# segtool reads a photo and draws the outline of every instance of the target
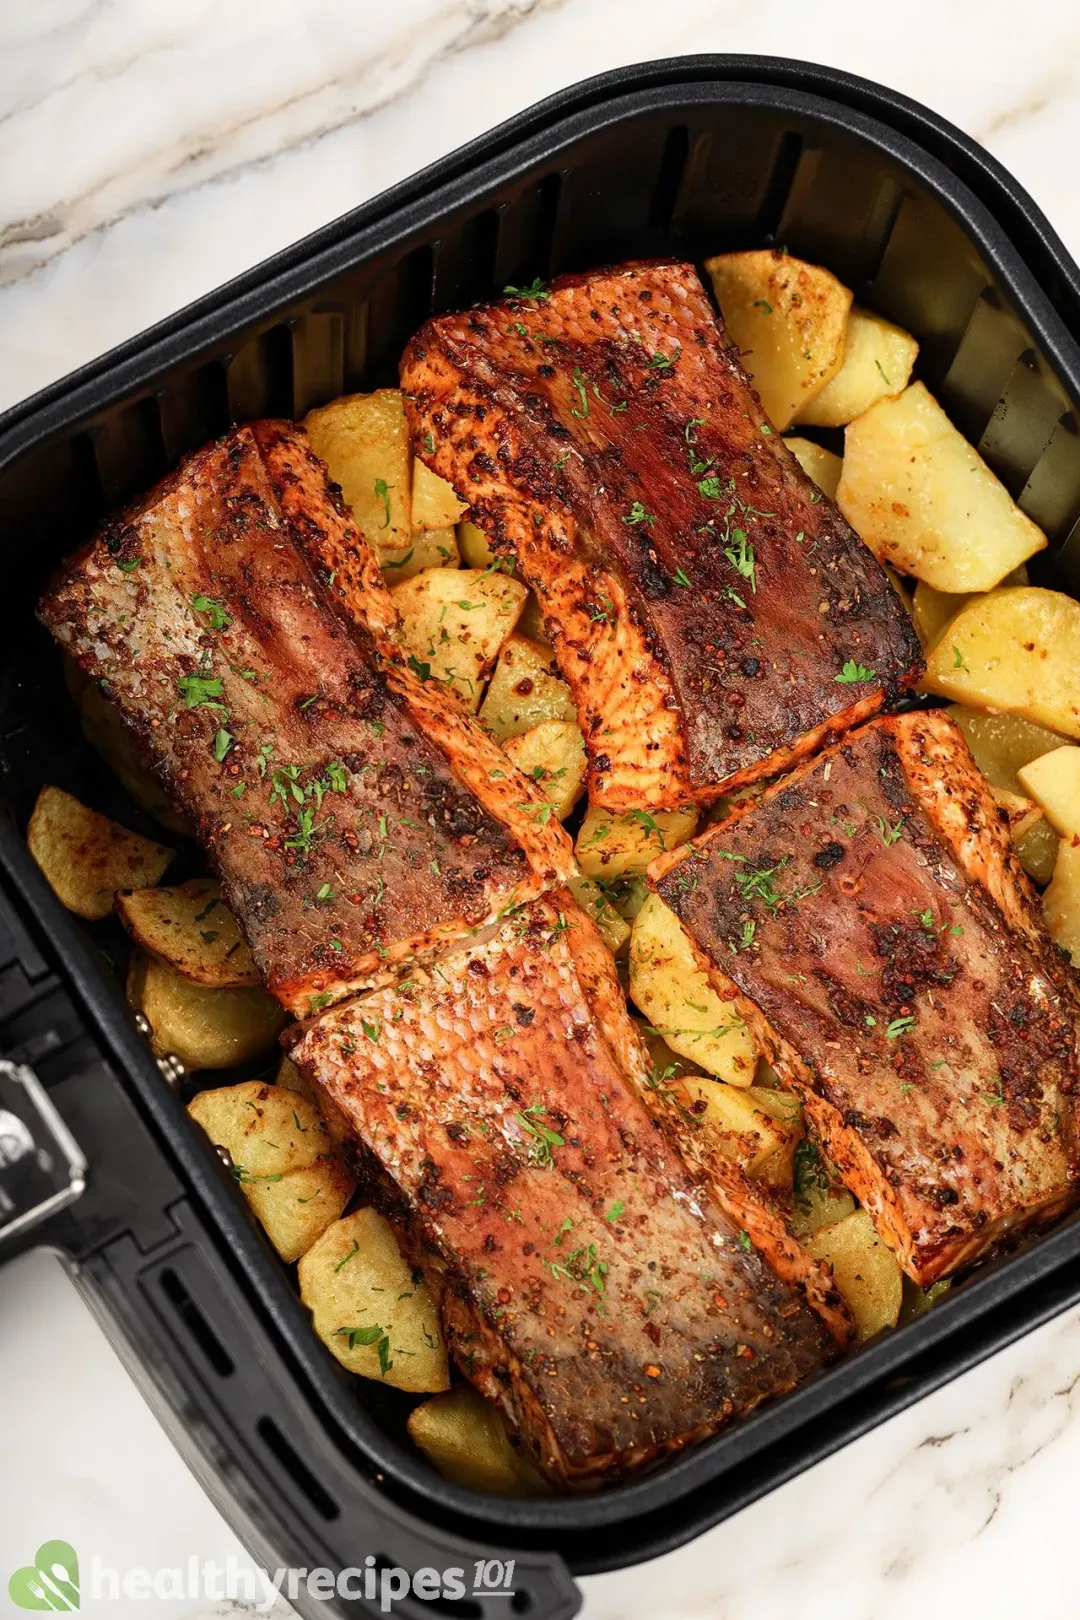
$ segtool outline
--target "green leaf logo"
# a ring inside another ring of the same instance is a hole
[[[78,1557],[70,1544],[60,1539],[44,1542],[38,1549],[33,1564],[16,1570],[10,1579],[8,1587],[9,1596],[18,1607],[25,1610],[60,1612],[78,1610],[80,1605]]]

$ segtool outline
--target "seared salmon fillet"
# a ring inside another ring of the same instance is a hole
[[[415,453],[453,486],[497,551],[510,555],[539,598],[563,674],[573,690],[588,755],[590,800],[611,809],[664,808],[711,797],[782,769],[894,699],[921,670],[921,652],[908,616],[882,569],[833,504],[811,483],[769,423],[692,265],[656,261],[564,277],[546,291],[430,320],[407,347],[400,372]]]
[[[1076,1198],[1079,993],[1075,979],[1049,938],[996,806],[955,722],[938,710],[876,720],[852,734],[683,850],[653,863],[649,880],[682,922],[719,984],[736,984],[745,1015],[780,1073],[797,1090],[836,1167],[915,1282],[928,1284],[985,1254],[1013,1231],[1054,1218]]]
[[[703,1196],[639,1098],[650,1072],[609,956],[593,925],[563,892],[524,907],[474,943],[388,988],[332,1009],[314,1020],[290,1053],[305,1077],[339,1105],[404,1197],[419,1246],[432,1243],[444,1268],[442,1306],[448,1340],[462,1369],[508,1415],[528,1449],[551,1478],[570,1488],[588,1488],[678,1449],[803,1378],[827,1359],[833,1340],[797,1291],[778,1279],[735,1224]]]
[[[291,1010],[302,1014],[443,939],[460,934],[547,887],[568,869],[569,845],[560,828],[528,813],[536,793],[471,717],[378,656],[373,637],[340,613],[325,581],[318,582],[303,552],[323,530],[333,530],[367,569],[373,616],[382,612],[387,638],[394,632],[395,614],[364,543],[346,516],[300,428],[273,422],[247,425],[198,453],[133,509],[113,520],[61,572],[40,602],[40,618],[86,673],[98,681],[140,739],[171,797],[187,812],[215,865],[268,988]]]

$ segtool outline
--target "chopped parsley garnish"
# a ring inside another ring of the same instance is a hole
[[[213,756],[218,763],[222,763],[233,746],[234,740],[229,731],[223,728],[218,728],[213,741]]]
[[[360,1250],[360,1246],[358,1241],[354,1238],[352,1248],[348,1254],[334,1267],[335,1274],[340,1272],[353,1259]]]
[[[642,524],[651,525],[655,523],[657,517],[648,511],[640,501],[634,501],[629,513],[622,516],[621,521],[625,524],[632,526]]]
[[[756,565],[754,548],[747,535],[746,531],[737,527],[730,533],[733,544],[724,548],[724,555],[741,576],[749,581],[752,591],[756,593]]]
[[[579,405],[571,407],[571,415],[576,418],[583,419],[589,416],[590,412],[589,402],[586,387],[586,380],[585,375],[580,368],[575,368],[572,379],[574,387],[578,393]]]
[[[606,1212],[604,1218],[607,1223],[613,1223],[623,1214],[625,1207],[623,1200],[617,1200],[612,1206],[610,1210]]]
[[[847,659],[844,664],[840,673],[834,677],[835,682],[841,684],[852,684],[866,682],[875,678],[877,671],[851,659]]]
[[[536,1102],[523,1112],[517,1111],[513,1116],[517,1123],[533,1138],[529,1154],[529,1161],[540,1168],[551,1168],[554,1162],[553,1148],[565,1146],[565,1139],[561,1134],[550,1129],[539,1121],[539,1116],[544,1115],[545,1109],[541,1103]]]
[[[389,491],[393,486],[388,485],[386,481],[377,477],[374,481],[374,495],[383,502],[384,510],[384,518],[381,527],[385,528],[389,526],[391,518],[391,511],[389,499]]]
[[[773,306],[767,300],[762,298],[754,301],[753,306],[755,308],[761,309],[765,314],[770,315],[773,313]]]
[[[191,605],[194,611],[198,613],[204,613],[208,616],[211,628],[215,630],[221,630],[227,628],[232,622],[231,616],[222,603],[218,600],[202,594],[197,594],[192,598]]]
[[[671,355],[666,356],[659,352],[651,356],[646,366],[646,371],[669,372],[673,369],[681,354],[681,346],[677,344]]]
[[[376,1013],[371,1022],[361,1017],[361,1028],[366,1038],[374,1044],[378,1044],[381,1037],[381,1017]]]
[[[407,660],[407,667],[415,673],[422,682],[431,679],[431,666],[429,662],[418,660],[414,654],[410,654]]]
[[[206,676],[195,674],[181,676],[176,684],[188,710],[206,706],[226,713],[225,705],[215,701],[223,695],[223,679],[219,676]]]
[[[904,835],[904,823],[902,818],[894,826],[889,827],[882,816],[876,816],[875,820],[878,826],[881,837],[887,847],[895,843]]]
[[[140,555],[135,558],[117,561],[116,566],[122,571],[130,573],[134,571],[144,560]]]
[[[953,644],[952,649],[954,657],[954,670],[961,670],[967,673],[971,672],[965,662],[960,648]]]
[[[435,441],[431,431],[425,433],[423,441],[425,450],[429,454],[433,454],[435,449]]]
[[[523,299],[536,300],[547,300],[550,296],[550,292],[546,284],[541,278],[537,277],[528,286],[518,287],[509,284],[503,288],[504,295]]]
[[[689,587],[692,582],[681,565],[671,577],[674,584]]]
[[[744,1251],[749,1252],[752,1250],[752,1242],[748,1233],[743,1229],[737,1235],[737,1241],[739,1245]]]
[[[914,1015],[907,1015],[892,1020],[885,1029],[886,1038],[892,1040],[899,1039],[916,1025],[916,1019]]]
[[[399,559],[387,559],[383,561],[381,565],[384,570],[403,568],[411,561],[415,553],[415,548],[410,547],[408,551]]]

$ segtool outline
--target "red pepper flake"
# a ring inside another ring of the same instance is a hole
[[[647,1376],[654,1379],[661,1377],[661,1368],[654,1364],[649,1364],[644,1367],[644,1371]]]

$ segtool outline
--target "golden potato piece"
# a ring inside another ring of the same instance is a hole
[[[618,953],[630,937],[631,927],[598,883],[580,874],[575,874],[568,879],[568,886],[577,904],[592,918],[605,942],[613,954]]]
[[[530,591],[517,626],[515,634],[528,638],[545,649],[551,647],[538,598]]]
[[[312,1313],[314,1331],[340,1363],[352,1372],[412,1393],[435,1393],[449,1388],[448,1358],[435,1303],[420,1274],[414,1273],[401,1254],[393,1226],[372,1208],[357,1211],[331,1224],[300,1259],[298,1273],[301,1300]]]
[[[902,1300],[902,1275],[896,1257],[878,1236],[866,1211],[860,1209],[831,1225],[820,1228],[803,1243],[810,1256],[831,1264],[837,1287],[854,1316],[858,1341],[869,1339],[882,1330],[896,1325]]]
[[[792,1213],[789,1224],[792,1234],[802,1242],[822,1227],[831,1226],[853,1213],[856,1207],[854,1198],[840,1180],[835,1170],[813,1138],[805,1136],[795,1147],[793,1157]]]
[[[441,530],[454,527],[466,509],[465,504],[458,499],[451,485],[432,471],[421,460],[414,460],[412,478],[411,507],[411,524],[414,531]]]
[[[547,720],[519,735],[508,739],[504,746],[506,754],[518,768],[537,783],[559,820],[563,820],[569,815],[584,789],[586,762],[583,739],[575,720]]]
[[[380,563],[387,584],[390,588],[428,569],[438,567],[457,568],[460,560],[455,530],[450,528],[413,532],[403,551],[385,546],[380,548]]]
[[[842,366],[847,323],[852,301],[852,294],[827,270],[772,249],[724,254],[705,261],[728,334],[741,351],[742,362],[754,383],[766,413],[777,429],[783,432]]]
[[[288,1057],[283,1054],[274,1078],[274,1085],[296,1092],[311,1101],[317,1109],[326,1124],[330,1136],[338,1147],[347,1150],[356,1146],[356,1132],[344,1110],[328,1093],[322,1091],[316,1092]]]
[[[952,621],[947,633],[928,654],[924,690],[967,704],[1016,714],[1068,736],[1080,737],[1080,604],[1060,593],[1033,587],[1004,588],[976,598]]]
[[[411,1439],[445,1478],[473,1490],[506,1496],[528,1496],[550,1494],[550,1488],[535,1468],[511,1444],[504,1421],[495,1407],[470,1386],[461,1386],[437,1396],[413,1409],[406,1424]]]
[[[174,857],[174,851],[130,831],[83,805],[80,801],[59,788],[47,786],[40,790],[27,830],[27,848],[57,896],[67,908],[87,920],[100,920],[111,912],[116,891],[156,884]]]
[[[115,909],[128,932],[143,949],[195,983],[221,988],[256,985],[261,982],[248,948],[240,933],[233,915],[222,900],[220,884],[214,879],[198,878],[174,887],[148,888],[122,892],[116,896]]]
[[[63,657],[65,684],[78,709],[83,733],[138,805],[171,831],[190,836],[192,831],[189,823],[169,802],[118,708],[103,695],[98,685],[85,674],[68,654]]]
[[[719,1078],[736,1086],[749,1087],[753,1082],[758,1054],[753,1038],[732,1002],[722,1000],[699,965],[688,938],[675,915],[656,894],[649,894],[634,922],[629,955],[629,994],[670,1048]]]
[[[996,804],[1005,814],[1009,827],[1010,836],[1014,845],[1020,845],[1027,837],[1038,822],[1043,819],[1043,812],[1039,804],[1021,794],[1015,794],[1005,789],[991,788],[991,792]]]
[[[409,666],[422,678],[441,681],[469,710],[479,709],[485,683],[504,644],[514,628],[527,595],[526,586],[499,572],[431,568],[391,590],[392,598],[401,616]]]
[[[963,732],[976,763],[992,785],[1016,793],[1020,792],[1019,769],[1059,746],[1063,739],[1058,733],[1016,714],[1004,713],[989,713],[960,704],[949,705],[948,713]]]
[[[298,1260],[340,1215],[352,1194],[354,1184],[336,1153],[318,1109],[310,1099],[297,1091],[253,1081],[199,1093],[188,1106],[188,1112],[211,1140],[229,1153],[235,1180],[281,1258],[288,1262]]]
[[[1065,839],[1080,838],[1080,746],[1064,745],[1034,759],[1019,769],[1018,776],[1021,787],[1042,809],[1055,831]]]
[[[480,569],[490,567],[496,559],[486,534],[469,519],[462,519],[457,526],[456,533],[459,552],[466,567]]]
[[[671,811],[648,811],[636,809],[625,812],[613,812],[590,805],[580,826],[575,846],[575,855],[581,869],[587,876],[609,880],[642,874],[650,862],[663,852],[687,841],[694,833],[698,820],[698,807],[690,805]]]
[[[832,428],[845,426],[883,398],[897,395],[907,387],[918,351],[918,343],[907,331],[880,317],[856,306],[851,308],[845,332],[843,362],[838,372],[802,409],[796,420],[807,425]]]
[[[1060,841],[1047,819],[1043,816],[1015,843],[1016,853],[1026,873],[1039,884],[1046,885],[1052,878]]]
[[[842,469],[842,458],[831,451],[804,437],[793,435],[785,438],[785,443],[803,470],[829,499],[835,499]]]
[[[576,721],[576,709],[569,686],[560,676],[551,648],[516,631],[503,647],[479,714],[500,742],[523,734],[542,722],[550,719]]]
[[[956,616],[978,593],[948,593],[936,590],[922,580],[916,583],[912,604],[912,611],[916,630],[925,649],[937,643],[947,626]],[[1026,566],[1022,565],[1009,573],[1001,583],[1005,585],[1025,585],[1029,582]]]
[[[151,1046],[156,1055],[175,1054],[189,1071],[232,1068],[259,1056],[273,1045],[288,1020],[285,1013],[262,987],[213,988],[191,982],[164,961],[138,954],[132,958],[127,987],[128,1000],[135,1009],[142,1012],[151,1026]]]
[[[1059,847],[1051,881],[1043,896],[1043,915],[1048,931],[1059,946],[1070,954],[1074,966],[1080,968],[1080,845],[1062,839]]]
[[[989,591],[1048,542],[1042,532],[1016,505],[1004,487],[959,432],[924,385],[915,382],[897,397],[882,400],[847,427],[842,473],[836,499],[843,514],[880,559],[944,592]]]
[[[383,558],[401,556],[411,546],[411,514],[412,498],[411,453],[400,389],[381,389],[373,393],[343,396],[308,413],[303,422],[315,453],[326,463],[332,478],[341,486],[343,496],[362,532]]]
[[[803,1132],[800,1102],[792,1093],[757,1086],[735,1085],[716,1079],[686,1076],[679,1083],[689,1107],[721,1154],[739,1164],[750,1176],[776,1188],[792,1185],[794,1152]]]

